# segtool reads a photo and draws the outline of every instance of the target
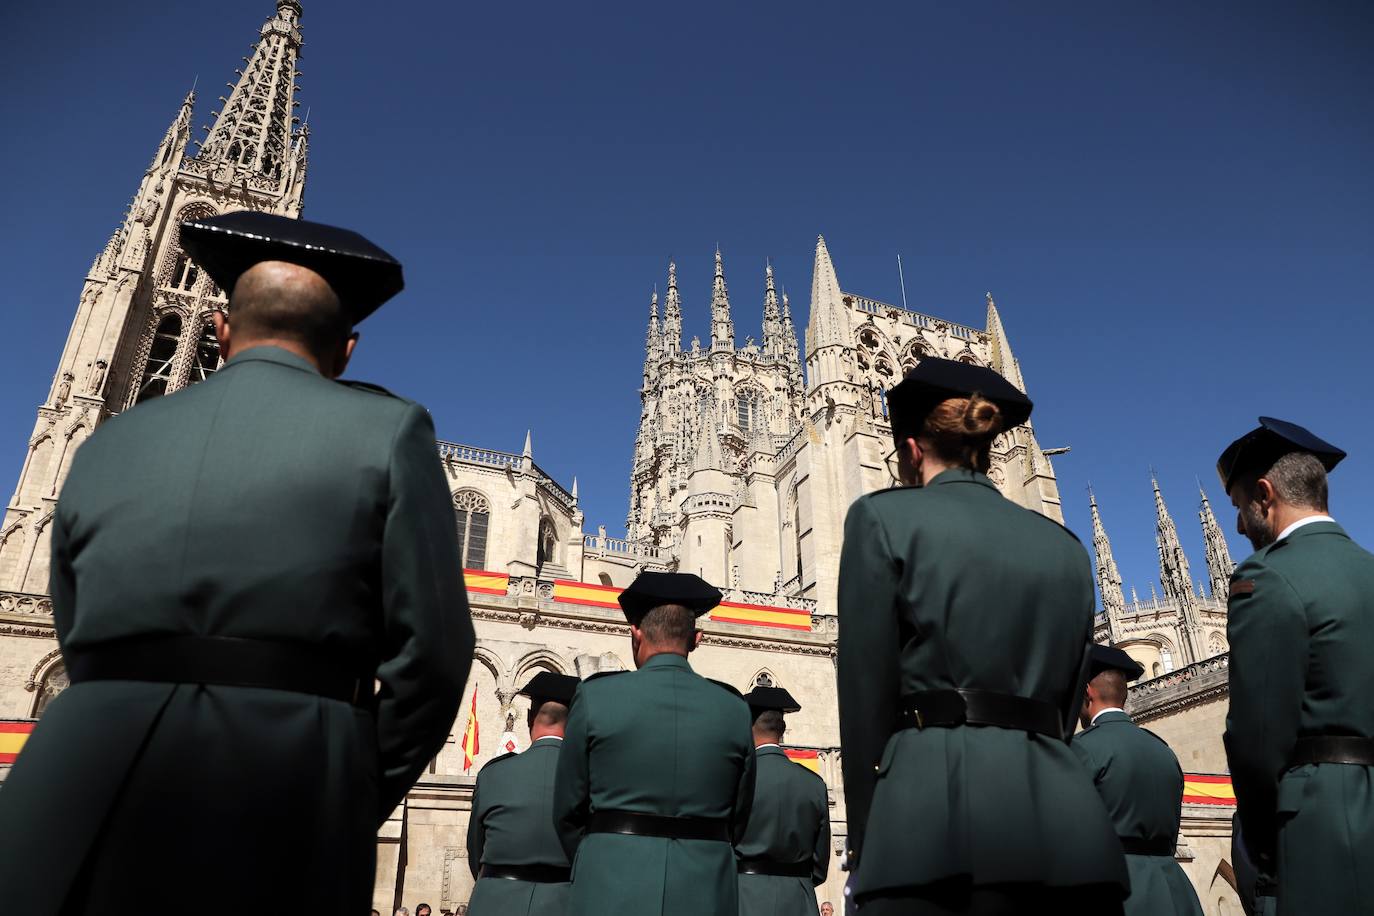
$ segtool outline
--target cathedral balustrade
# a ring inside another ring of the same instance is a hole
[[[523,471],[525,466],[525,458],[521,455],[462,445],[441,440],[437,443],[440,457],[446,461],[457,461],[519,471]]]
[[[778,448],[775,461],[778,466],[794,457],[806,439],[806,425],[802,424],[785,443]]]
[[[767,593],[731,588],[722,589],[723,601],[767,607],[779,607],[806,610],[814,614],[818,606],[817,600],[783,592]]]
[[[598,535],[583,535],[584,550],[604,554],[608,554],[649,558],[657,560],[663,557],[664,551],[657,546],[640,542]]]
[[[6,591],[0,591],[0,613],[52,617],[52,604],[49,596],[37,594]]]
[[[1151,679],[1138,682],[1129,688],[1127,710],[1140,721],[1165,715],[1225,694],[1227,689],[1229,670],[1229,653],[1223,653]]]

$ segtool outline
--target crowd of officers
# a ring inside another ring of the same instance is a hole
[[[182,246],[231,297],[213,321],[226,366],[207,381],[104,422],[75,457],[51,526],[54,622],[72,685],[52,703],[0,793],[0,884],[10,909],[28,914],[132,913],[195,899],[198,912],[367,912],[375,873],[375,834],[450,734],[476,645],[429,413],[375,386],[339,380],[359,339],[354,327],[403,286],[399,262],[350,231],[255,213],[235,213],[182,224]],[[929,357],[889,393],[894,487],[858,498],[847,514],[839,583],[838,698],[846,804],[846,909],[868,916],[891,914],[1197,914],[1200,903],[1175,858],[1184,780],[1176,756],[1126,712],[1127,684],[1143,672],[1123,650],[1093,644],[1094,586],[1088,553],[1065,527],[1005,500],[986,475],[993,439],[1030,418],[1031,401],[992,370]],[[722,596],[694,575],[646,572],[621,594],[636,671],[581,680],[544,672],[528,683],[530,749],[490,761],[477,775],[468,838],[473,914],[812,914],[832,856],[826,786],[783,752],[785,717],[800,707],[784,689],[755,687],[748,695],[694,673],[688,659],[703,637],[696,623]],[[1374,899],[1374,560],[1327,515],[1327,474],[1345,454],[1297,425],[1267,418],[1221,453],[1217,470],[1255,553],[1235,570],[1229,592],[1230,703],[1224,740],[1237,799],[1235,881],[1247,911],[1293,916],[1371,912]]]

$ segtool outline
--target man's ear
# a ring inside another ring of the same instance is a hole
[[[694,630],[692,641],[688,651],[695,651],[699,646],[704,636],[704,632],[700,629]]]
[[[1256,482],[1252,491],[1252,502],[1259,504],[1262,509],[1271,508],[1277,501],[1277,495],[1273,484],[1266,477],[1261,477]]]
[[[212,322],[215,336],[222,358],[226,360],[231,356],[231,331],[229,319],[223,309],[215,309],[211,314]]]
[[[343,375],[350,361],[360,336],[359,332],[353,331],[343,343],[336,355],[331,378],[338,378]]]

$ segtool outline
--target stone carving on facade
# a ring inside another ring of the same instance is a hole
[[[71,393],[71,389],[74,378],[73,374],[69,372],[63,372],[61,378],[54,401],[54,405],[58,407],[64,406]]]
[[[106,379],[108,364],[104,358],[98,358],[89,370],[86,387],[86,393],[93,396],[100,395]]]

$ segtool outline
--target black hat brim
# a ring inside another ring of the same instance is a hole
[[[670,605],[684,606],[700,617],[719,605],[723,597],[721,592],[694,574],[651,572],[644,572],[627,588],[620,593],[617,600],[630,623],[637,625],[647,613],[655,608]]]
[[[989,368],[941,358],[929,357],[924,359],[897,385],[888,393],[887,400],[894,440],[898,441],[918,434],[926,418],[942,401],[977,394],[996,405],[1001,413],[1004,431],[1022,425],[1030,418],[1034,404],[1028,397],[997,372]]]
[[[1347,453],[1296,424],[1270,417],[1259,417],[1259,426],[1231,443],[1221,454],[1217,463],[1217,472],[1225,491],[1229,493],[1236,480],[1249,473],[1265,473],[1280,457],[1293,452],[1307,452],[1318,458],[1327,472],[1332,470],[1346,457]]]
[[[321,275],[338,296],[351,323],[357,325],[405,287],[402,266],[393,256],[354,231],[255,211],[241,211],[184,222],[180,229],[180,245],[227,295],[231,294],[239,277],[257,263],[276,260],[303,266]]]

